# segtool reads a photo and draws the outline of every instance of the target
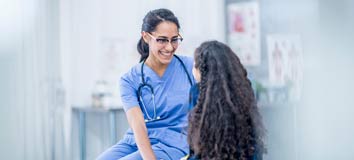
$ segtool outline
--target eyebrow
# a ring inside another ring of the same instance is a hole
[[[157,36],[157,38],[163,38],[168,39],[168,37],[164,36]],[[177,34],[176,36],[174,36],[170,39],[174,38],[177,38],[178,36]]]

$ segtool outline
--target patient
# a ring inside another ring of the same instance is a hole
[[[191,111],[189,117],[189,132],[188,139],[191,149],[191,154],[185,159],[232,160],[260,160],[265,152],[264,141],[264,129],[250,81],[247,77],[247,73],[236,54],[226,45],[217,41],[209,41],[203,43],[196,49],[194,57],[194,62],[193,74],[198,82],[199,96],[194,107]]]

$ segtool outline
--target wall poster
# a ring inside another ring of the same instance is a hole
[[[228,18],[228,43],[233,50],[239,57],[242,63],[242,64],[250,66],[255,66],[259,65],[261,60],[260,45],[260,29],[259,10],[259,6],[258,2],[243,2],[241,3],[237,3],[229,4],[227,8]]]
[[[289,93],[291,97],[297,100],[300,98],[303,78],[303,57],[301,41],[299,35],[268,35],[267,38],[268,57],[269,73],[269,80],[272,85],[279,86],[283,86],[288,85],[290,90]]]

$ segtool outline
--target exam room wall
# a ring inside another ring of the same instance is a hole
[[[352,151],[354,147],[354,126],[350,124],[353,122],[354,104],[352,100],[354,73],[352,69],[354,66],[354,47],[352,43],[354,40],[354,33],[352,29],[354,26],[354,2],[349,0],[332,1],[330,0],[299,0],[295,1],[289,0],[269,0],[260,2],[261,7],[262,47],[262,55],[265,55],[267,49],[265,36],[268,34],[299,34],[302,42],[304,63],[303,66],[303,88],[301,102],[282,107],[291,107],[289,111],[283,110],[279,108],[261,109],[268,131],[268,142],[269,152],[265,159],[310,160],[353,159],[354,155]],[[262,72],[263,77],[267,77],[267,69],[258,69],[253,70],[256,72]],[[267,64],[266,59],[263,63]]]
[[[353,92],[354,86],[353,82],[354,78],[354,72],[352,68],[354,67],[354,48],[353,44],[354,38],[354,34],[353,30],[354,26],[354,2],[350,0],[333,1],[329,0],[319,0],[318,6],[319,12],[318,23],[314,32],[311,36],[310,44],[312,49],[305,55],[304,78],[304,90],[303,103],[298,111],[299,134],[298,139],[299,144],[298,155],[298,159],[319,159],[323,160],[338,159],[354,159],[354,153],[352,152],[354,147],[354,124],[352,126],[354,110]]]
[[[67,128],[63,123],[68,114],[63,115],[66,109],[62,100],[63,96],[60,82],[59,47],[59,28],[58,24],[59,16],[59,5],[58,1],[24,0],[2,0],[0,3],[0,108],[0,159],[11,159],[18,160],[27,159],[31,160],[66,159],[67,138],[64,134]]]

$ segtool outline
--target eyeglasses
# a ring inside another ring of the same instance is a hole
[[[182,39],[181,35],[178,34],[178,37],[174,37],[171,39],[170,40],[166,38],[158,38],[154,37],[151,33],[147,32],[146,32],[150,37],[154,39],[157,43],[158,44],[161,46],[165,46],[169,43],[172,43],[170,44],[174,47],[176,47],[183,41],[183,37]]]

